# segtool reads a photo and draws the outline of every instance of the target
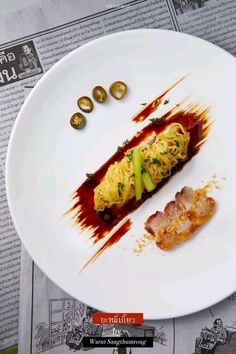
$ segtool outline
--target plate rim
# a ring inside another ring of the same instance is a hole
[[[53,272],[47,272],[47,267],[44,260],[35,254],[32,254],[30,250],[30,246],[21,231],[17,221],[17,218],[14,212],[14,198],[11,193],[11,185],[9,176],[12,163],[11,155],[14,148],[13,145],[15,137],[17,133],[18,126],[24,118],[24,112],[25,108],[31,100],[32,96],[37,95],[38,89],[39,91],[49,76],[61,66],[71,57],[91,46],[93,46],[102,41],[105,41],[110,38],[119,37],[126,37],[127,34],[131,34],[148,33],[152,32],[156,34],[166,33],[183,38],[190,38],[193,40],[200,42],[205,42],[210,47],[212,47],[227,55],[231,59],[236,59],[233,55],[222,48],[206,40],[186,33],[178,32],[172,30],[160,29],[134,29],[113,33],[100,37],[88,42],[73,50],[66,55],[53,65],[50,68],[39,80],[26,98],[21,108],[18,113],[13,126],[8,143],[5,165],[5,181],[7,201],[13,223],[17,233],[23,245],[33,261],[46,276],[55,284],[69,295],[78,300],[91,307],[95,307],[86,301],[86,299],[80,298],[80,299],[72,294],[68,290],[63,288],[63,284],[53,279]],[[227,290],[224,295],[219,298],[209,302],[203,306],[192,306],[192,310],[183,311],[175,310],[174,315],[169,313],[165,316],[159,316],[155,315],[146,317],[144,312],[144,320],[160,320],[176,318],[196,313],[220,302],[232,294],[236,291],[236,287],[229,294]],[[96,309],[100,311],[106,311],[103,309]]]

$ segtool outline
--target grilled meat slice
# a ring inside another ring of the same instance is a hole
[[[212,217],[215,211],[215,202],[213,198],[207,196],[207,192],[206,188],[202,188],[195,191],[189,187],[184,187],[181,191],[176,193],[175,200],[168,203],[163,212],[158,211],[147,219],[145,225],[145,229],[155,237],[157,246],[164,250],[169,250],[181,242],[190,238],[196,229],[197,229]]]

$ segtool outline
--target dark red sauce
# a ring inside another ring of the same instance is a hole
[[[208,109],[200,111],[196,106],[192,106],[185,111],[181,111],[178,106],[163,116],[159,122],[149,124],[135,135],[123,148],[112,155],[110,159],[101,166],[97,171],[93,173],[92,178],[85,180],[82,184],[76,191],[73,198],[74,204],[68,213],[73,212],[73,218],[76,224],[82,229],[89,229],[91,232],[91,237],[95,243],[109,233],[113,227],[123,220],[126,216],[135,210],[167,183],[170,177],[164,178],[157,186],[153,192],[144,192],[141,200],[137,202],[134,198],[121,208],[113,207],[97,213],[94,207],[94,189],[102,180],[111,164],[122,159],[126,151],[131,148],[136,146],[146,139],[153,133],[158,134],[169,125],[174,122],[182,124],[190,134],[190,139],[188,151],[188,159],[177,164],[172,170],[171,177],[183,167],[193,156],[197,154],[202,144],[205,140],[207,136],[209,128]]]
[[[134,122],[139,123],[140,123],[146,119],[152,113],[156,111],[159,106],[163,103],[165,99],[165,95],[169,92],[182,81],[189,75],[187,75],[183,77],[176,82],[170,87],[160,95],[157,97],[131,118]]]
[[[120,227],[120,228],[116,230],[112,236],[107,240],[89,260],[83,267],[81,270],[81,271],[87,267],[87,266],[93,262],[108,248],[112,246],[118,242],[122,237],[124,234],[128,232],[128,231],[131,227],[132,223],[130,219],[127,219]]]

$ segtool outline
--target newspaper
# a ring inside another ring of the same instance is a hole
[[[91,40],[115,32],[138,28],[160,28],[185,32],[208,40],[236,55],[236,0],[137,0],[133,1],[121,0],[46,0],[18,12],[0,16],[0,181],[1,185],[0,204],[1,208],[0,241],[0,350],[12,347],[18,343],[18,320],[19,318],[19,354],[44,352],[49,353],[66,353],[69,348],[65,341],[70,327],[75,320],[81,328],[81,318],[88,318],[89,309],[84,305],[72,299],[58,288],[44,276],[22,248],[22,259],[20,242],[12,223],[6,200],[4,173],[7,145],[14,121],[27,93],[50,67],[70,51]],[[145,322],[141,333],[152,333],[155,337],[153,352],[164,353],[194,353],[213,352],[220,347],[221,353],[229,353],[232,347],[232,354],[236,349],[236,340],[234,340],[235,320],[234,314],[235,298],[232,297],[213,308],[186,318],[159,322]],[[63,317],[54,322],[53,316],[59,313]],[[72,321],[65,322],[63,315],[67,314]],[[146,351],[151,349],[133,349],[133,352]],[[73,308],[72,314],[68,313],[68,307]],[[104,334],[111,329],[103,328]],[[20,296],[20,317],[19,314],[19,294]],[[81,313],[76,318],[74,313]],[[20,281],[20,261],[21,265],[21,277]],[[94,349],[95,353],[102,349]],[[219,340],[221,332],[223,339]]]
[[[144,321],[143,325],[138,326],[112,325],[103,325],[99,328],[91,323],[91,308],[72,298],[59,288],[46,277],[32,261],[26,250],[22,247],[22,257],[21,288],[28,288],[27,293],[22,290],[20,303],[19,354],[31,353],[60,354],[69,353],[71,349],[77,350],[81,349],[79,345],[82,335],[89,335],[111,336],[126,332],[132,336],[153,336],[154,340],[153,348],[133,348],[121,353],[132,354],[140,353],[181,354],[196,354],[209,353],[232,354],[236,352],[236,293],[217,305],[192,315],[177,319],[157,321]],[[81,334],[78,338],[78,347],[74,348],[70,340],[74,327],[79,329]],[[94,354],[113,353],[112,348],[92,348]],[[86,328],[84,321],[88,324]]]

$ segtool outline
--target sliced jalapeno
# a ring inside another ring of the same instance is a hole
[[[92,92],[93,97],[96,101],[100,103],[104,103],[106,101],[107,97],[107,93],[105,89],[101,86],[98,86],[94,87],[94,88]]]
[[[81,129],[85,126],[86,122],[86,118],[79,112],[76,112],[78,113],[73,114],[70,120],[70,122],[71,126],[75,129]]]
[[[111,96],[118,100],[120,100],[126,95],[127,91],[127,86],[124,82],[120,81],[115,81],[117,82],[112,83],[109,89]]]
[[[94,108],[92,100],[88,97],[87,96],[83,96],[81,97],[77,100],[77,104],[78,106],[83,112],[90,113],[93,109]]]

